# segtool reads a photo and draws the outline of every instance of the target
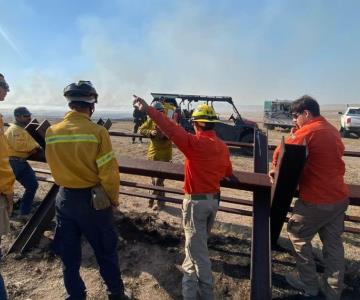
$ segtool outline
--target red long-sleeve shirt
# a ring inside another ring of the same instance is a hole
[[[161,113],[157,112],[153,107],[148,107],[147,112],[151,118],[168,138],[172,140],[179,150],[183,152],[185,156],[185,177],[183,189],[186,194],[194,194],[217,193],[220,191],[220,180],[224,177],[232,175],[232,167],[229,152],[226,144],[217,137],[214,130],[197,132],[196,136],[187,132],[181,127]]]
[[[299,185],[300,198],[311,203],[318,204],[329,204],[341,202],[348,196],[348,190],[347,186],[344,182],[345,165],[342,159],[344,151],[344,147],[338,130],[321,116],[319,116],[310,121],[292,134],[285,142],[288,144],[302,144],[306,142],[308,149],[308,155],[303,172],[300,178]],[[272,168],[275,169],[280,151],[279,145],[273,155]]]

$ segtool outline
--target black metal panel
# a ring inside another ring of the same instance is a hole
[[[53,184],[51,188],[42,202],[31,218],[24,227],[8,251],[8,253],[17,252],[23,253],[38,243],[43,233],[49,225],[50,221],[54,218],[55,212],[55,198],[59,188],[56,184]]]
[[[270,219],[270,191],[259,191],[255,190],[253,194],[253,220],[252,237],[251,260],[251,288],[250,299],[255,300],[264,300],[271,299],[271,262],[270,239]],[[268,170],[268,149],[267,136],[263,133],[259,131],[256,131],[254,139],[254,172],[267,174]]]
[[[283,139],[281,144],[281,148],[275,175],[274,183],[272,187],[271,194],[271,241],[272,247],[275,247],[279,237],[293,198],[298,185],[298,182],[306,160],[306,146],[302,145],[297,145],[285,144]]]
[[[103,125],[108,131],[110,129],[112,125],[112,121],[108,118]]]

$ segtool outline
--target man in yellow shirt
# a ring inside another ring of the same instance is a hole
[[[31,120],[31,112],[25,107],[19,107],[14,110],[15,123],[10,125],[10,127],[6,130],[5,135],[6,136],[9,148],[9,161],[17,181],[26,189],[22,197],[19,201],[20,205],[20,213],[19,218],[27,220],[30,212],[35,194],[38,188],[38,182],[36,178],[35,173],[29,164],[26,159],[31,155],[37,152],[41,148],[38,144],[24,128],[28,125]]]
[[[64,284],[68,294],[68,299],[86,299],[86,288],[79,272],[81,261],[81,236],[84,235],[94,250],[101,274],[107,287],[109,299],[129,299],[125,295],[119,265],[117,250],[118,237],[114,225],[112,207],[119,206],[118,197],[120,180],[118,166],[112,147],[109,135],[105,128],[92,122],[90,118],[94,111],[98,95],[90,81],[81,81],[68,85],[64,90],[64,95],[71,110],[65,115],[64,120],[48,128],[45,139],[46,143],[45,155],[55,181],[60,187],[55,203],[57,224],[54,240],[55,251],[60,255],[63,265]],[[97,204],[99,199],[106,204],[100,209]]]
[[[157,126],[153,120],[149,118],[140,128],[139,133],[151,139],[148,149],[147,157],[149,160],[162,161],[169,162],[172,158],[172,143],[162,132]],[[149,207],[155,210],[160,210],[165,207],[165,202],[158,200],[156,205],[154,207],[154,200],[150,198],[149,203]],[[151,104],[155,109],[161,112],[165,113],[164,107],[161,102],[156,101]],[[158,178],[152,177],[152,184],[156,186],[164,186],[164,178]],[[160,191],[153,191],[152,194],[162,196],[166,194]]]
[[[13,200],[13,189],[15,177],[9,164],[8,155],[8,150],[6,138],[4,134],[4,125],[2,116],[0,113],[0,243],[1,241],[1,236],[8,233],[9,229],[9,216],[12,212]],[[0,101],[4,101],[6,96],[9,91],[9,87],[3,75],[0,73]],[[0,299],[7,299],[7,295],[3,279],[0,273]]]

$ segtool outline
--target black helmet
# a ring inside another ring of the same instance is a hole
[[[98,96],[97,92],[90,81],[79,80],[77,83],[72,83],[65,87],[64,92],[64,96],[67,98],[68,102],[78,101],[82,102],[93,103],[97,103],[97,100]]]
[[[14,111],[14,115],[15,117],[26,116],[31,116],[31,112],[25,107],[18,107],[17,108],[16,107]]]

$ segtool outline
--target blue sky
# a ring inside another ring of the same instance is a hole
[[[228,0],[218,1],[202,0],[192,1],[150,0],[146,1],[114,0],[101,1],[35,0],[0,0],[0,72],[4,73],[11,87],[7,103],[14,106],[19,104],[55,107],[66,105],[62,96],[62,88],[69,83],[81,79],[92,80],[100,95],[99,108],[128,108],[133,93],[150,98],[150,92],[161,92],[232,96],[238,105],[262,104],[265,99],[293,99],[304,94],[313,95],[321,104],[350,103],[359,103],[360,61],[360,1],[295,0],[254,1]]]

